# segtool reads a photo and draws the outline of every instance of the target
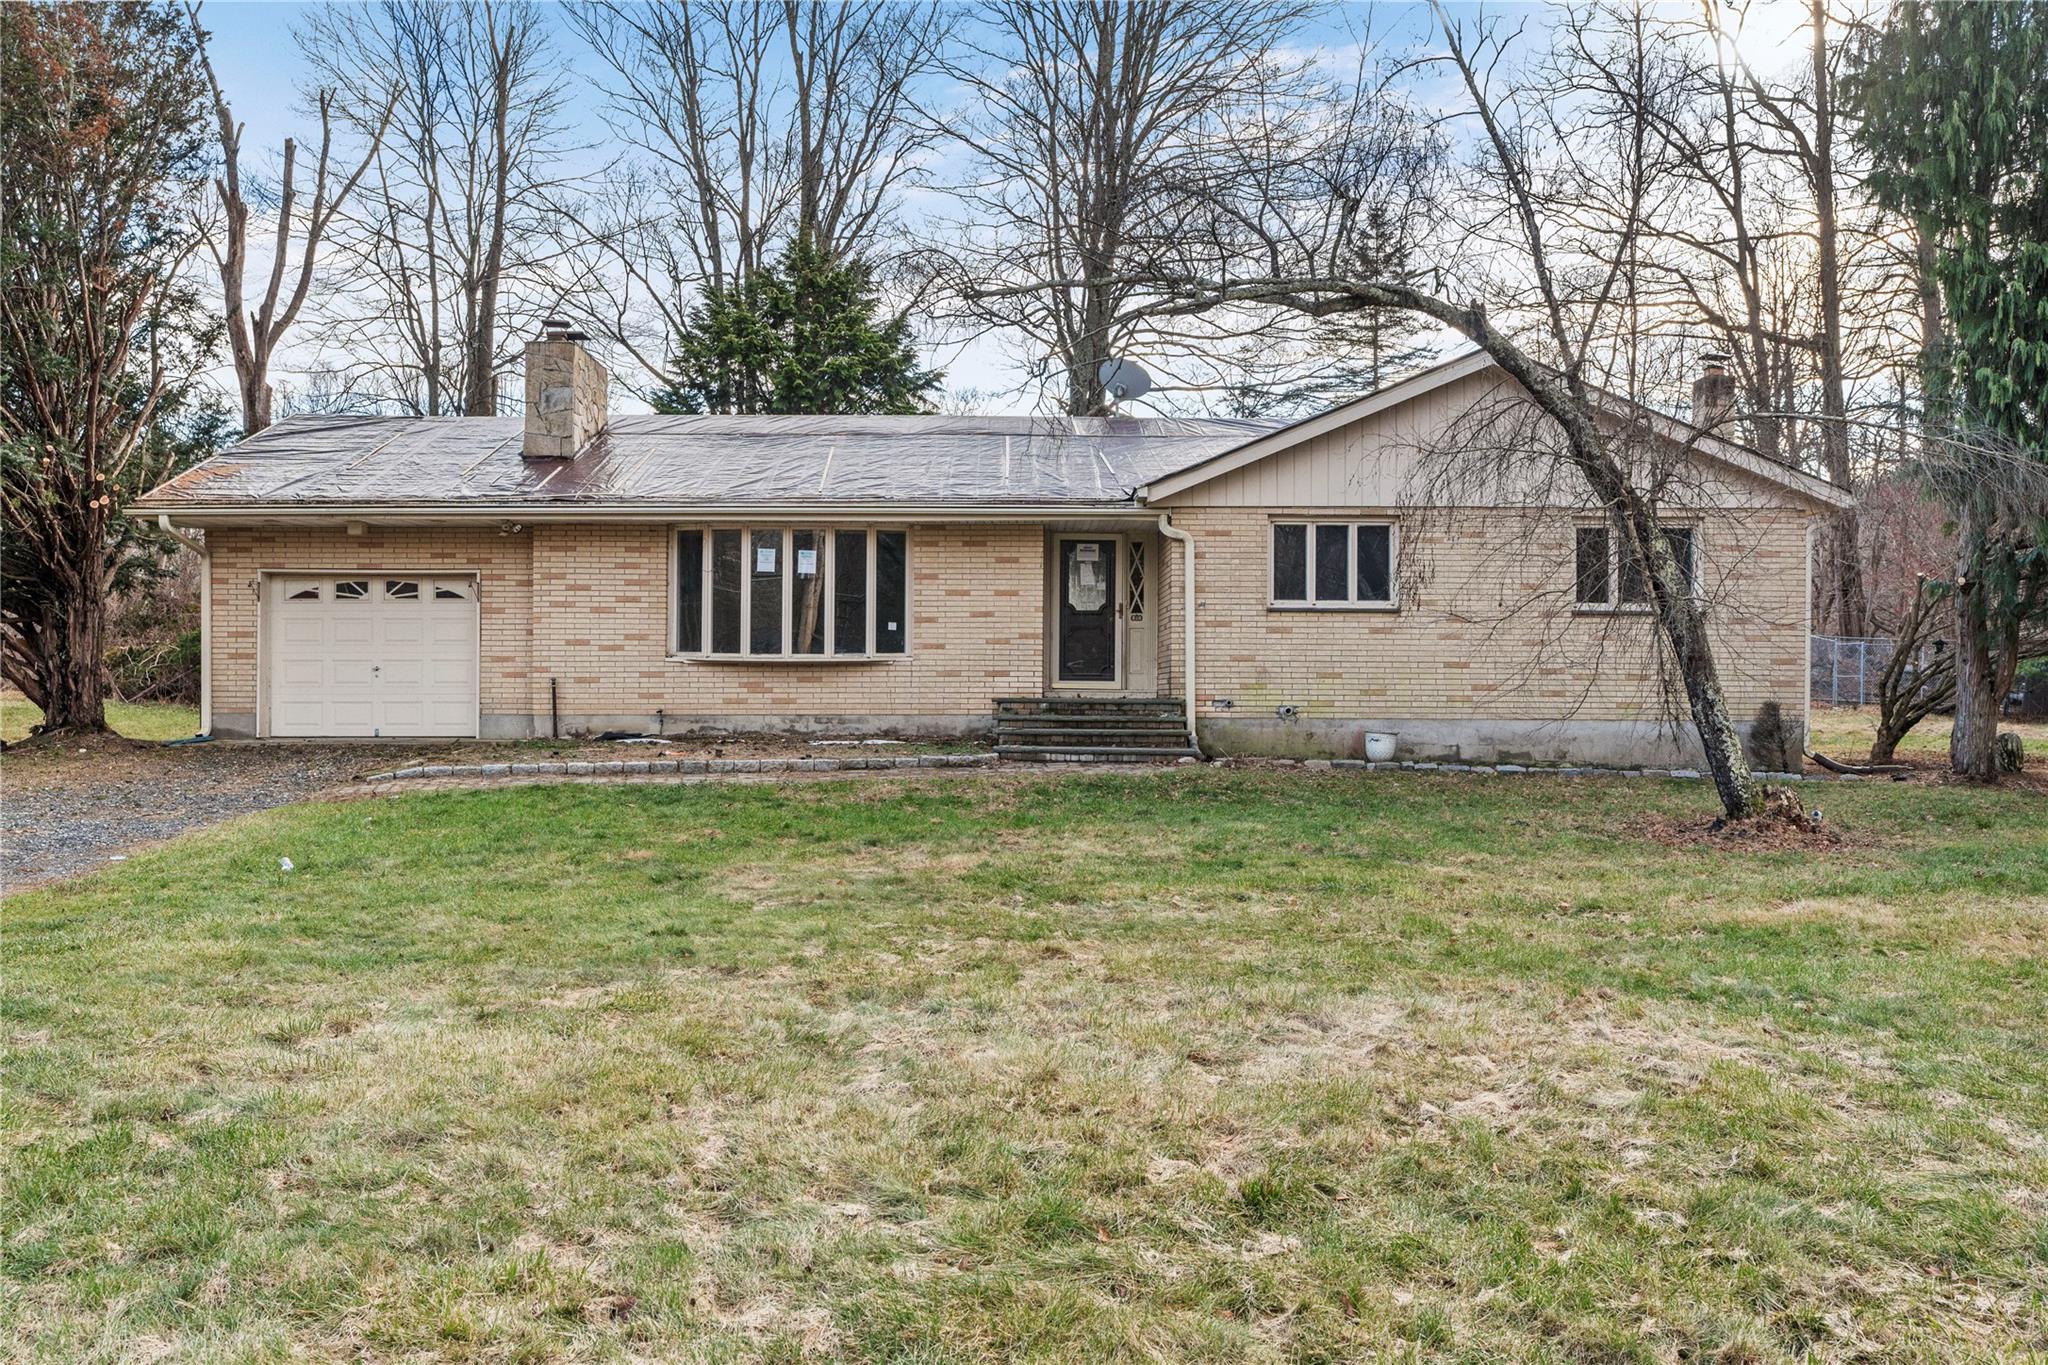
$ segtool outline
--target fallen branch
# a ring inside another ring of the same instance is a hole
[[[1810,752],[1805,756],[1811,761],[1831,772],[1844,775],[1867,776],[1908,773],[1912,771],[1911,765],[1901,764],[1872,764],[1858,765],[1839,762],[1817,752]]]

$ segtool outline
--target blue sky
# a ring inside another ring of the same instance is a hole
[[[293,26],[314,6],[277,0],[207,0],[201,18],[212,34],[211,55],[237,118],[246,124],[244,147],[252,172],[270,173],[283,138],[292,134],[304,141],[318,134],[316,122],[301,112],[304,65],[293,37]],[[1429,40],[1434,25],[1426,3],[1355,3],[1332,5],[1304,35],[1305,40],[1337,52],[1351,50],[1368,29],[1384,50],[1410,53]],[[1030,393],[1006,393],[1024,380],[1015,355],[995,340],[985,339],[968,345],[943,347],[931,357],[947,371],[949,389],[973,388],[1002,394],[996,405],[1021,410],[1033,405]],[[603,165],[612,157],[611,135],[599,115],[602,97],[593,82],[571,81],[571,112],[579,127],[569,143],[587,145],[588,171]],[[1541,31],[1551,6],[1529,3],[1486,5],[1483,12],[1525,24],[1525,37]],[[564,25],[557,25],[557,46],[573,75],[593,76],[599,63]],[[1788,31],[1796,24],[1801,6],[1788,0],[1754,7],[1759,28]],[[943,196],[946,170],[942,161],[928,189]],[[1480,5],[1451,5],[1455,16],[1468,19],[1481,12]],[[290,381],[292,343],[288,341],[278,377]],[[1447,88],[1442,93],[1446,104],[1461,98]],[[1432,74],[1418,78],[1433,84],[1439,77]]]
[[[305,66],[293,37],[294,26],[316,6],[277,0],[205,0],[201,21],[211,34],[210,54],[237,119],[245,124],[244,154],[252,173],[272,173],[283,138],[296,135],[303,143],[317,135],[317,123],[302,112]],[[1427,35],[1431,22],[1426,4],[1334,5],[1303,35],[1307,41],[1339,51],[1354,47],[1364,29],[1395,46],[1408,46]],[[995,405],[1022,410],[1032,405],[1032,394],[1009,392],[1024,380],[1015,355],[996,339],[985,338],[972,343],[939,347],[932,358],[946,370],[948,389],[976,389],[999,395]],[[587,145],[588,170],[603,166],[611,157],[610,135],[600,116],[602,96],[593,83],[572,82],[571,110],[579,126],[569,143]],[[600,63],[563,23],[554,34],[559,49],[573,74],[594,76]],[[276,377],[290,383],[294,342],[288,338]],[[945,174],[942,164],[928,189],[943,195]],[[230,371],[223,369],[215,377],[231,391]]]

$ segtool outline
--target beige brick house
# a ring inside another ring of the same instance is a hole
[[[433,736],[529,737],[610,730],[987,733],[1001,703],[1044,716],[1025,748],[1055,751],[1103,742],[1064,731],[1060,715],[1109,712],[1171,725],[1177,746],[1193,731],[1204,751],[1355,755],[1368,731],[1394,734],[1405,756],[1630,764],[1685,761],[1695,742],[1676,725],[1639,579],[1594,511],[1518,478],[1458,483],[1424,475],[1472,456],[1461,431],[1500,430],[1499,413],[1531,410],[1483,357],[1465,357],[1294,426],[1198,419],[605,417],[605,372],[571,337],[555,334],[529,347],[526,418],[296,418],[278,424],[140,498],[131,513],[204,532],[204,728],[222,737]],[[1704,599],[1733,708],[1747,718],[1769,701],[1803,724],[1811,525],[1845,498],[1833,486],[1665,417],[1617,411],[1672,471],[1663,508]]]

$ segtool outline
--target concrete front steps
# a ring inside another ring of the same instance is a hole
[[[994,710],[997,756],[1007,760],[1063,762],[1158,762],[1200,757],[1190,740],[1182,701],[1171,698],[1129,698],[1058,695],[996,699]]]

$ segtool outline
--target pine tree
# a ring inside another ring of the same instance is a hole
[[[1957,706],[1950,761],[1956,772],[1993,781],[1998,703],[2014,675],[2022,631],[2048,602],[2048,338],[2048,0],[1993,0],[1971,5],[1902,0],[1863,51],[1850,85],[1863,117],[1857,134],[1873,157],[1872,186],[1885,206],[1911,215],[1929,243],[1945,321],[1941,352],[1925,357],[1930,432],[1936,439],[1925,471],[1957,516],[1961,546],[1952,594],[1956,624]]]
[[[774,264],[731,287],[708,291],[677,338],[671,383],[653,397],[657,411],[673,413],[783,414],[901,414],[927,412],[943,374],[920,367],[905,316],[883,317],[869,268],[858,259],[838,259],[807,237],[800,235]]]

